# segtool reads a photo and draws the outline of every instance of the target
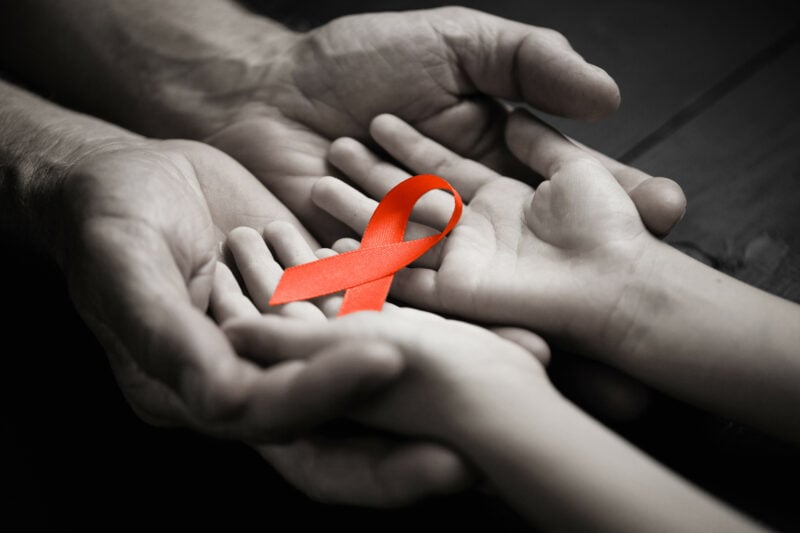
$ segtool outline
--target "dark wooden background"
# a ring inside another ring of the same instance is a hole
[[[689,201],[687,216],[669,239],[673,245],[730,274],[783,297],[800,302],[800,4],[792,1],[545,1],[500,1],[463,3],[501,16],[561,30],[584,57],[608,70],[620,84],[624,102],[616,117],[587,125],[553,119],[567,134],[655,175],[672,177],[684,187]],[[12,243],[4,243],[0,270],[5,287],[2,360],[3,456],[0,478],[13,495],[3,503],[7,516],[55,529],[83,529],[90,526],[273,528],[339,527],[372,530],[451,527],[502,530],[525,529],[521,521],[503,505],[480,492],[433,500],[405,510],[375,511],[314,504],[283,483],[257,455],[242,446],[182,432],[149,428],[135,418],[117,391],[101,350],[73,311],[60,277],[47,265]],[[752,430],[651,393],[647,411],[634,419],[606,419],[616,430],[688,478],[768,524],[783,530],[800,529],[796,484],[800,476],[799,453]],[[250,1],[250,5],[298,27],[310,27],[343,14],[388,9],[398,10],[442,5],[423,1]],[[565,354],[553,367],[554,379],[579,403],[585,401],[579,380],[586,367]]]

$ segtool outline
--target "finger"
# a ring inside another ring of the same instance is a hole
[[[410,318],[435,320],[444,319],[438,315],[416,309],[405,307],[400,307],[386,302],[381,310],[385,313]],[[330,250],[333,254],[351,251],[359,248],[360,242],[347,237],[335,242],[333,246],[335,250]],[[328,297],[334,301],[325,302],[323,310],[329,318],[336,316],[341,305],[342,297]]]
[[[533,115],[522,109],[517,109],[512,114],[509,119],[506,131],[506,139],[509,147],[514,155],[546,179],[550,179],[565,163],[576,160],[593,159],[590,155],[570,141],[559,132]]]
[[[149,310],[153,319],[160,319],[160,323],[150,325],[153,338],[158,340],[165,363],[148,367],[149,373],[159,375],[178,395],[187,409],[192,426],[209,433],[254,440],[270,440],[279,439],[299,428],[309,428],[328,421],[329,408],[298,410],[294,405],[298,402],[296,388],[308,396],[312,392],[302,384],[306,364],[287,363],[265,370],[240,359],[233,351],[217,327],[195,309],[185,306],[168,306],[163,311],[165,315]],[[368,387],[373,376],[366,376],[361,383],[354,379],[349,381],[350,391],[332,389],[324,390],[315,399],[323,405],[342,405],[344,395],[359,396],[359,386]],[[163,352],[180,355],[171,359]]]
[[[632,199],[645,225],[655,234],[661,236],[666,235],[682,217],[685,211],[686,199],[680,187],[674,182],[665,178],[652,178],[648,175],[571,141],[532,115],[522,110],[516,110],[510,118],[506,132],[509,148],[517,157],[548,179],[566,161],[592,157],[610,171]]]
[[[314,500],[334,504],[355,505],[384,508],[407,505],[426,497],[453,493],[467,488],[474,480],[475,473],[454,453],[436,444],[399,441],[364,435],[366,436],[303,439],[287,445],[258,447],[259,452],[291,483]]]
[[[655,177],[646,180],[631,190],[629,194],[637,209],[646,227],[655,235],[659,237],[666,237],[685,215],[687,201],[682,188],[674,181],[667,178]]]
[[[361,243],[354,239],[348,237],[344,237],[333,243],[333,250],[337,253],[342,254],[346,252],[350,252],[358,249],[361,245]],[[328,318],[334,318],[339,312],[339,310],[342,306],[343,297],[339,296],[332,296],[330,300],[323,303],[321,308],[322,310]]]
[[[234,275],[224,263],[218,262],[215,269],[214,278],[210,302],[210,310],[212,315],[219,324],[235,318],[258,317],[259,312],[250,299],[244,295]]]
[[[346,253],[346,252],[358,249],[360,247],[360,243],[358,240],[350,238],[342,238],[333,243],[332,248],[338,253]]]
[[[233,229],[229,237],[227,243],[247,287],[251,298],[258,307],[258,311],[265,313],[276,313],[284,316],[312,320],[320,320],[325,318],[318,308],[310,302],[293,302],[279,306],[270,306],[269,301],[283,274],[283,270],[273,257],[266,245],[262,236],[252,228],[246,227],[242,227]],[[280,221],[271,223],[284,228],[288,227],[307,246],[301,232],[288,223]],[[250,301],[247,297],[241,295],[245,300]],[[238,318],[229,315],[228,319]]]
[[[465,201],[469,202],[480,187],[501,176],[485,166],[472,160],[464,158],[425,136],[399,118],[392,115],[385,114],[377,117],[371,122],[370,131],[375,141],[403,165],[418,174],[430,173],[440,176],[451,183]],[[452,201],[441,200],[438,206],[448,218],[452,208]]]
[[[523,100],[541,110],[570,118],[597,119],[615,112],[621,99],[617,85],[605,71],[588,63],[574,51],[564,36],[555,31],[508,20],[481,12],[462,8],[445,8],[437,11],[440,16],[432,21],[448,47],[452,70],[456,80],[462,80],[460,89],[463,94],[479,91],[497,97],[513,100]]]
[[[337,219],[346,224],[359,234],[363,234],[378,203],[340,180],[330,177],[319,179],[312,192],[312,199],[314,203]],[[441,241],[413,264],[432,268],[438,266],[445,241]],[[439,233],[431,227],[413,222],[409,222],[406,229],[405,240],[414,240]]]
[[[533,229],[546,239],[558,234],[560,226],[549,223],[546,214],[554,209],[552,199],[562,196],[555,191],[566,190],[583,192],[582,198],[604,197],[602,203],[584,201],[581,211],[588,208],[597,209],[607,206],[612,199],[626,210],[634,206],[621,186],[606,168],[589,154],[571,142],[558,131],[526,112],[517,110],[510,116],[508,127],[508,141],[510,149],[522,160],[548,180],[540,184],[525,211],[526,219]]]
[[[327,322],[319,323],[273,316],[263,316],[258,319],[231,321],[223,329],[239,354],[259,363],[271,365],[264,374],[270,378],[271,410],[261,415],[272,430],[265,438],[273,441],[302,433],[351,409],[356,401],[395,378],[403,369],[403,356],[397,347],[385,342],[353,337],[353,331],[343,329],[333,330]],[[257,434],[251,440],[260,438]]]
[[[317,259],[322,259],[330,257],[337,255],[337,253],[334,249],[330,248],[319,248],[313,252]]]
[[[318,254],[326,250],[332,255],[336,255],[335,251],[328,249],[321,249],[314,252],[298,230],[291,225],[276,221],[265,228],[264,235],[268,242],[275,250],[277,256],[286,267],[290,267],[315,261],[320,258]],[[288,316],[310,320],[324,320],[333,312],[334,317],[341,303],[333,297],[327,296],[306,301],[291,302],[280,306],[275,306],[283,316]],[[335,306],[336,311],[332,311]]]
[[[286,383],[286,390],[275,400],[273,422],[276,427],[282,428],[286,435],[296,435],[318,424],[322,420],[333,420],[354,407],[357,401],[397,377],[403,371],[404,361],[402,352],[394,346],[385,342],[357,339],[337,341],[323,348],[304,361],[289,361],[278,366],[297,366],[297,370]]]
[[[363,234],[373,213],[377,207],[378,202],[368,197],[354,188],[335,178],[329,177],[320,179],[312,190],[312,202],[361,235]]]
[[[438,287],[438,275],[435,269],[424,268],[405,268],[395,273],[390,292],[393,296],[414,307],[436,313],[446,313],[450,311],[440,299]]]
[[[527,329],[514,327],[498,327],[490,329],[497,335],[515,343],[528,351],[536,357],[543,365],[547,366],[550,362],[551,354],[549,347],[545,341],[539,336]]]
[[[408,173],[386,163],[377,157],[363,145],[354,139],[340,138],[333,142],[329,151],[329,158],[332,163],[343,172],[372,198],[380,199],[395,186],[410,177]],[[421,223],[437,227],[445,227],[453,211],[453,200],[450,194],[440,190],[433,190],[419,199],[415,205],[411,218]]]
[[[322,297],[316,303],[317,307],[324,315],[328,319],[336,318],[343,302],[343,296],[337,295]]]
[[[308,358],[339,339],[328,327],[326,322],[319,323],[285,317],[263,315],[257,318],[233,320],[223,325],[223,329],[228,339],[240,355],[265,365],[270,365],[286,361]]]
[[[270,365],[288,361],[308,359],[332,345],[357,338],[362,340],[366,338],[365,324],[370,324],[372,337],[394,339],[394,330],[390,323],[382,320],[378,312],[361,312],[358,319],[330,322],[311,322],[283,317],[263,315],[257,318],[243,319],[228,322],[223,327],[224,332],[239,354],[266,365]]]
[[[221,331],[202,310],[193,306],[185,278],[165,240],[146,232],[129,233],[124,226],[120,231],[114,224],[103,219],[101,223],[89,222],[85,230],[87,243],[80,268],[69,272],[71,289],[77,282],[79,290],[74,293],[78,307],[89,323],[102,325],[95,331],[108,352],[127,352],[141,371],[167,386],[180,400],[192,424],[209,431],[223,421],[237,420],[230,429],[241,434],[266,429],[262,422],[238,418],[253,398],[248,397],[245,384],[256,383],[251,365],[242,363]],[[92,295],[99,300],[85,301],[79,280],[92,280]],[[207,265],[217,266],[215,259]]]
[[[398,306],[387,303],[384,306],[382,311],[388,315],[400,317],[407,320],[438,321],[436,322],[447,320],[443,317],[435,313],[411,307]]]
[[[452,106],[422,121],[414,121],[414,127],[420,132],[453,151],[486,166],[502,176],[511,176],[534,187],[541,181],[541,177],[515,157],[508,148],[505,141],[505,129],[511,108],[493,98],[478,95],[465,98]]]
[[[227,241],[227,245],[234,257],[236,266],[242,277],[250,297],[261,312],[271,312],[269,301],[283,273],[282,269],[272,256],[261,234],[252,228],[246,227],[239,227],[231,231]]]
[[[297,428],[309,429],[327,421],[333,412],[331,406],[341,406],[390,377],[397,371],[399,355],[386,346],[364,351],[352,346],[336,357],[313,358],[309,361],[290,361],[265,369],[239,357],[221,329],[200,309],[193,306],[187,286],[197,277],[212,277],[216,261],[212,255],[207,263],[195,266],[187,281],[169,244],[160,235],[145,231],[131,233],[127,225],[115,229],[115,222],[104,219],[88,221],[84,229],[86,241],[79,272],[71,270],[72,282],[78,283],[75,277],[92,280],[92,301],[81,300],[83,312],[103,325],[102,336],[106,347],[125,346],[141,369],[173,390],[185,407],[192,426],[207,432],[243,439],[261,441],[283,437]],[[326,384],[325,375],[331,375],[338,383]],[[307,329],[309,322],[296,320],[297,325]],[[97,309],[107,314],[94,318]],[[265,317],[285,321],[289,319]]]
[[[299,231],[290,224],[279,222],[273,222],[264,229],[264,236],[269,244],[273,247],[277,256],[286,268],[318,260],[317,256]],[[323,297],[307,301],[297,301],[271,307],[283,316],[315,321],[326,320],[326,316],[321,304],[327,300]]]
[[[314,252],[297,229],[290,224],[282,222],[273,222],[266,227],[264,231],[264,238],[274,249],[278,259],[285,268],[316,261],[317,257]]]
[[[574,143],[589,153],[597,159],[609,170],[628,193],[636,206],[645,224],[654,235],[661,237],[666,236],[680,221],[685,213],[687,201],[684,192],[678,183],[668,178],[660,177],[653,177],[646,173],[624,164],[574,140],[569,139]]]
[[[347,232],[343,226],[317,210],[308,200],[313,183],[321,176],[330,172],[325,157],[330,143],[329,139],[294,121],[275,120],[252,117],[252,120],[240,120],[207,138],[207,142],[227,153],[249,170],[261,183],[254,184],[263,191],[266,187],[280,201],[282,209],[276,210],[279,216],[270,215],[269,219],[299,220],[297,225],[305,235],[308,242],[316,247],[315,239],[304,228],[310,229],[320,242],[331,242]],[[252,218],[252,213],[262,210],[253,206],[242,212],[249,224],[260,229],[265,225],[265,221]],[[260,195],[250,187],[242,192],[249,201],[244,203],[259,206]],[[222,210],[227,214],[230,210],[230,205],[223,205]],[[294,216],[288,217],[282,214],[287,210]],[[228,195],[218,194],[221,199],[227,199]]]
[[[315,302],[318,308],[322,311],[326,318],[330,319],[336,317],[343,301],[343,297],[338,295],[331,295],[315,299]],[[336,255],[337,255],[337,251],[330,248],[320,248],[314,252],[318,259],[322,259]],[[352,239],[356,244],[356,249],[358,246],[358,242]]]

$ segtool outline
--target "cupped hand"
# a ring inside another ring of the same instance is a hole
[[[238,356],[216,323],[206,316],[222,235],[234,222],[264,225],[277,218],[297,222],[241,165],[212,147],[186,141],[148,141],[136,139],[90,150],[80,158],[62,182],[59,205],[57,252],[77,309],[106,349],[121,389],[135,411],[149,422],[189,426],[208,433],[260,441],[281,439],[329,420],[335,411],[372,386],[394,376],[396,362],[367,354],[348,356],[356,367],[332,357],[264,368]]]
[[[391,294],[413,305],[476,320],[521,325],[576,345],[590,354],[612,353],[624,337],[625,325],[614,323],[614,310],[625,294],[629,279],[655,240],[642,224],[633,202],[604,166],[545,125],[521,142],[533,168],[547,179],[535,189],[517,180],[503,177],[484,166],[461,157],[424,136],[396,117],[380,116],[372,124],[373,139],[394,158],[415,173],[436,172],[460,190],[466,203],[462,219],[449,236],[415,265],[396,274]],[[369,197],[335,178],[323,178],[314,189],[314,200],[321,207],[360,233],[364,230],[377,201],[397,183],[410,174],[379,159],[357,141],[342,138],[333,145],[329,159],[365,191]],[[443,226],[452,211],[453,198],[442,191],[433,191],[419,202],[406,238],[424,236]],[[344,240],[337,249],[351,249],[358,244]]]
[[[357,15],[338,19],[293,40],[284,54],[266,69],[257,90],[248,78],[246,97],[236,91],[236,111],[221,128],[218,124],[207,140],[235,157],[264,182],[320,240],[328,243],[344,234],[345,229],[313,206],[309,192],[318,178],[331,172],[324,158],[331,141],[342,135],[366,140],[370,120],[380,113],[394,113],[456,153],[479,161],[507,175],[531,179],[530,172],[508,150],[503,138],[509,111],[494,98],[522,101],[548,112],[579,119],[594,119],[613,113],[619,102],[619,92],[613,80],[602,70],[585,62],[557,32],[508,20],[465,8],[454,7],[420,11]],[[656,234],[666,234],[682,215],[685,202],[678,186],[669,180],[651,181],[647,175],[611,160],[601,159],[630,193],[648,227]]]
[[[514,342],[482,327],[444,318],[428,312],[386,304],[381,312],[359,312],[328,320],[322,308],[334,313],[341,300],[339,296],[326,297],[319,308],[313,302],[303,301],[272,307],[265,302],[281,278],[281,269],[259,234],[248,228],[240,228],[231,233],[230,246],[237,264],[246,266],[241,275],[249,292],[267,313],[261,315],[238,287],[232,275],[221,266],[217,274],[212,309],[223,321],[223,328],[240,354],[268,365],[280,361],[314,358],[326,352],[345,353],[367,349],[375,353],[395,354],[402,363],[403,373],[377,390],[365,402],[351,406],[350,417],[392,433],[447,441],[451,435],[450,420],[458,419],[461,426],[474,410],[483,410],[486,402],[497,402],[511,388],[516,396],[548,382],[540,359],[548,353],[547,345],[535,334],[527,332],[527,342]],[[293,229],[284,223],[274,223],[265,232],[266,240],[284,265],[292,266],[334,254],[326,249],[313,253]],[[437,445],[428,444],[428,452]]]
[[[439,444],[350,429],[336,432],[317,431],[279,445],[262,445],[255,447],[281,474],[314,499],[342,504],[383,507],[406,504],[427,496],[461,490],[472,482],[474,475],[457,455]],[[331,249],[312,250],[297,229],[283,221],[268,226],[263,234],[247,227],[237,228],[230,233],[227,244],[248,295],[223,263],[217,266],[210,310],[226,331],[240,340],[236,350],[252,360],[264,364],[273,364],[280,360],[314,358],[327,353],[360,364],[350,356],[354,353],[384,353],[386,358],[397,357],[396,363],[406,367],[400,356],[387,347],[353,338],[345,342],[330,342],[313,354],[300,348],[284,350],[286,343],[277,340],[275,345],[241,328],[242,324],[259,324],[263,316],[281,317],[311,329],[335,317],[342,300],[340,295],[270,307],[268,303],[283,272],[281,265],[292,266],[335,254]],[[516,341],[531,347],[544,358],[548,355],[546,345],[534,334],[516,331]],[[393,316],[414,316],[417,320],[434,321],[442,320],[428,313],[388,306]],[[247,340],[260,342],[257,347]]]
[[[433,358],[428,370],[415,369],[414,374],[432,375],[441,381],[444,375],[452,388],[460,390],[459,372],[449,372],[446,366],[464,363],[456,348],[467,346],[490,367],[498,345],[521,357],[523,368],[532,367],[541,375],[541,364],[530,360],[532,356],[546,362],[549,355],[547,345],[535,334],[516,328],[503,328],[497,332],[508,340],[477,327],[445,320],[433,314],[387,304],[377,323],[372,325],[373,317],[361,313],[344,324],[334,318],[343,299],[337,295],[271,307],[268,302],[282,274],[281,265],[294,266],[335,254],[328,248],[313,252],[297,230],[286,223],[277,222],[270,225],[262,235],[249,228],[236,228],[229,236],[228,245],[248,295],[244,295],[236,280],[225,265],[219,265],[216,275],[211,308],[241,354],[268,365],[276,360],[316,357],[322,352],[347,353],[366,349],[398,354],[388,342],[400,339],[411,348],[416,347],[423,330],[421,361]],[[385,506],[407,503],[428,495],[451,492],[466,486],[472,478],[470,470],[457,455],[438,444],[408,439],[408,435],[434,436],[428,420],[420,415],[415,401],[397,400],[391,406],[388,395],[379,411],[372,396],[361,405],[354,405],[351,411],[389,431],[406,433],[406,437],[394,437],[366,432],[309,435],[287,444],[263,446],[256,448],[284,475],[316,499],[363,505]],[[263,323],[278,325],[283,332],[279,337],[262,328]],[[485,371],[477,371],[475,364],[463,366],[474,379]],[[421,389],[419,395],[406,393],[403,397],[430,398],[429,393]],[[441,357],[438,366],[432,354],[438,350],[451,355]],[[436,391],[441,396],[448,396],[441,386]],[[403,356],[403,368],[410,361],[409,356]],[[303,342],[316,338],[314,345]],[[458,401],[452,395],[447,402]],[[329,331],[328,325],[339,324]]]

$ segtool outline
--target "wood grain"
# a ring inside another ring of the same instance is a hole
[[[800,302],[800,98],[800,44],[796,44],[764,65],[752,77],[635,160],[633,164],[656,175],[667,175],[678,181],[686,192],[689,204],[686,216],[670,237],[670,242],[701,257],[722,270],[750,283],[787,298]]]

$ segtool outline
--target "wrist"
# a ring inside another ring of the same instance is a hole
[[[83,0],[78,8],[71,3],[31,0],[2,11],[0,41],[7,53],[0,54],[5,70],[42,92],[54,95],[69,105],[152,137],[176,137],[203,138],[223,126],[229,116],[249,104],[255,92],[275,78],[275,73],[299,35],[268,19],[249,12],[232,0],[115,0]]]
[[[797,439],[797,382],[800,377],[800,367],[795,356],[800,338],[796,327],[798,309],[796,305],[747,285],[708,266],[659,241],[649,260],[650,266],[638,277],[621,313],[627,326],[616,353],[608,360],[613,366],[663,392],[708,410],[793,439]]]
[[[518,433],[522,428],[527,431],[531,428],[544,428],[553,422],[553,413],[561,412],[568,402],[555,388],[544,373],[538,379],[530,380],[520,379],[518,385],[494,388],[492,391],[480,390],[472,402],[467,402],[459,415],[449,419],[441,426],[445,435],[440,436],[443,440],[458,448],[461,453],[480,465],[483,455],[487,453],[487,447],[501,446],[506,438]]]
[[[687,305],[691,306],[696,296],[691,287],[692,272],[697,263],[669,245],[653,238],[624,288],[609,320],[609,330],[613,340],[608,346],[603,360],[623,369],[635,368],[641,359],[656,348],[654,333],[671,322],[671,318],[680,313]]]
[[[638,531],[645,524],[655,524],[663,530],[686,530],[701,524],[700,529],[725,530],[748,530],[754,525],[674,475],[590,417],[553,390],[542,390],[540,395],[529,394],[512,411],[488,413],[482,425],[461,435],[462,452],[512,506],[535,525],[545,530]]]
[[[0,178],[0,200],[2,204],[2,225],[5,233],[27,246],[58,260],[59,236],[63,222],[61,215],[63,185],[72,168],[93,154],[142,141],[139,137],[119,128],[85,116],[67,111],[16,88],[0,82],[0,139],[0,158],[3,162]]]
[[[610,243],[575,261],[576,265],[571,273],[575,281],[573,286],[566,291],[556,292],[550,305],[552,323],[543,330],[564,348],[591,356],[610,364],[616,364],[618,359],[626,357],[644,332],[643,313],[653,312],[647,306],[657,307],[661,300],[663,287],[654,281],[665,267],[671,248],[653,237],[648,233],[644,232],[633,240]],[[530,310],[527,315],[539,320],[539,315]],[[536,324],[530,324],[531,329],[536,329]]]

